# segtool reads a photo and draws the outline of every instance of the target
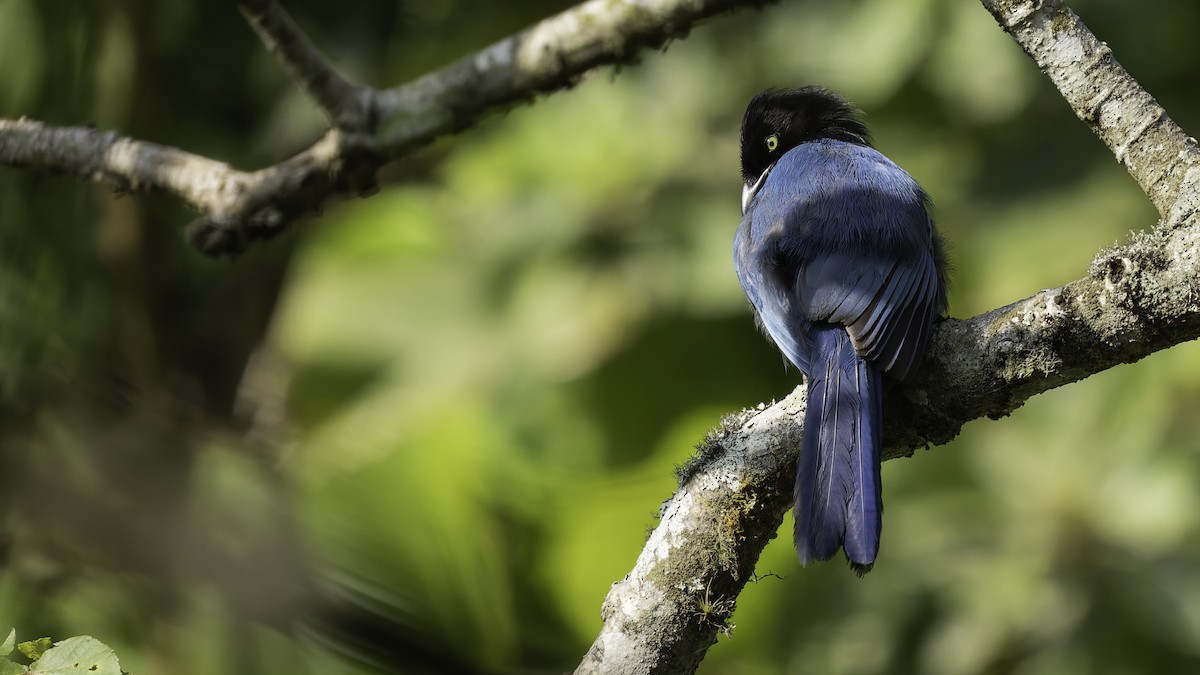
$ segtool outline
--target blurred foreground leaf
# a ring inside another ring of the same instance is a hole
[[[86,673],[93,675],[121,675],[122,672],[116,655],[110,647],[90,636],[79,636],[63,640],[44,652],[41,658],[30,668],[30,673],[48,675]]]

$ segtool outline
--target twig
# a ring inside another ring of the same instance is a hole
[[[354,86],[340,75],[275,0],[239,0],[238,4],[246,18],[266,47],[281,63],[286,71],[323,111],[335,127],[348,130],[367,130],[370,122],[370,89]]]

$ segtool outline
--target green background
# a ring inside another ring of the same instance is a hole
[[[786,395],[801,379],[755,330],[731,267],[730,240],[739,220],[738,126],[746,100],[764,87],[824,83],[862,106],[879,146],[929,190],[956,263],[950,314],[966,318],[1082,276],[1096,251],[1156,222],[1153,210],[1132,181],[980,5],[965,0],[866,0],[789,2],[712,21],[633,67],[598,70],[572,89],[511,110],[386,168],[383,191],[369,199],[332,203],[321,216],[231,262],[202,259],[182,242],[181,227],[195,217],[166,196],[119,196],[73,179],[0,169],[0,621],[24,638],[90,634],[113,646],[131,673],[556,673],[572,669],[598,631],[604,594],[631,566],[682,462],[722,414]],[[1190,343],[1034,399],[1006,420],[972,422],[954,443],[884,465],[885,535],[876,570],[860,581],[837,561],[801,570],[786,535],[769,544],[732,620],[737,627],[708,653],[700,673],[1123,673],[1200,671],[1200,352]],[[0,0],[0,115],[106,128],[257,169],[302,149],[322,131],[322,118],[259,45],[231,2]],[[349,77],[377,86],[401,83],[568,6],[568,2],[287,2],[285,6]],[[1089,0],[1072,6],[1186,130],[1200,129],[1200,53],[1193,47],[1200,7],[1189,0]]]

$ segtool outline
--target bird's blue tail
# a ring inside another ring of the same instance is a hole
[[[802,564],[831,558],[843,547],[853,569],[860,575],[870,570],[878,553],[882,512],[880,466],[882,405],[881,372],[858,356],[844,327],[839,325],[817,325],[811,333],[813,357],[807,381],[807,409],[795,491],[795,546]]]

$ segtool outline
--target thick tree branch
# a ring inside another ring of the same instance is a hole
[[[1097,38],[1061,0],[980,0],[984,6],[1052,81],[1078,117],[1095,132],[1140,185],[1164,219],[1175,225],[1198,210],[1196,185],[1200,178],[1200,149],[1116,60],[1108,46]]]
[[[25,120],[0,120],[0,164],[55,171],[110,185],[121,191],[162,191],[177,197],[204,215],[187,231],[193,244],[206,255],[235,254],[253,240],[273,236],[298,218],[316,211],[334,194],[362,195],[373,191],[379,167],[442,136],[466,128],[487,115],[544,93],[570,87],[596,66],[632,63],[642,49],[662,47],[671,39],[685,36],[700,20],[744,6],[760,6],[772,0],[590,0],[406,85],[380,91],[351,85],[338,75],[274,0],[239,0],[240,6],[269,49],[331,119],[335,127],[301,154],[257,172],[239,172],[223,163],[181,150],[84,128],[60,128]]]
[[[909,387],[890,392],[885,405],[885,457],[909,456],[918,448],[950,441],[968,420],[1006,416],[1034,395],[1200,336],[1200,218],[1185,227],[1156,229],[1125,246],[1101,252],[1084,278],[968,320],[949,319],[937,327],[924,370]],[[803,430],[804,391],[802,386],[785,399],[763,410],[747,410],[724,421],[702,445],[700,453],[682,472],[680,490],[661,508],[661,519],[630,573],[612,588],[602,610],[605,625],[576,673],[692,673],[725,624],[764,546],[774,536],[791,504],[796,455]]]
[[[967,420],[1004,417],[1034,395],[1200,336],[1200,218],[1197,214],[1196,146],[1075,16],[1057,1],[1028,3],[982,0],[1062,91],[1079,116],[1094,129],[1139,182],[1163,215],[1164,224],[1122,246],[1100,252],[1082,279],[970,319],[945,321],[936,328],[926,365],[914,382],[887,395],[885,406],[885,457],[910,455],[918,448],[951,440]],[[604,626],[576,673],[692,673],[722,630],[765,544],[773,538],[791,505],[796,456],[803,430],[804,394],[802,386],[778,404],[729,417],[701,446],[699,455],[681,471],[680,490],[661,508],[661,519],[631,572],[610,590],[602,611]]]
[[[240,251],[248,240],[269,236],[292,219],[317,208],[326,196],[334,192],[366,191],[372,188],[376,164],[369,153],[352,161],[353,153],[342,133],[334,129],[307,150],[285,161],[256,172],[240,172],[226,164],[168,146],[122,137],[115,133],[77,127],[56,127],[25,119],[12,120],[0,119],[0,164],[53,171],[104,184],[119,192],[160,192],[172,195],[206,216],[189,226],[188,237],[200,251],[213,256]]]

